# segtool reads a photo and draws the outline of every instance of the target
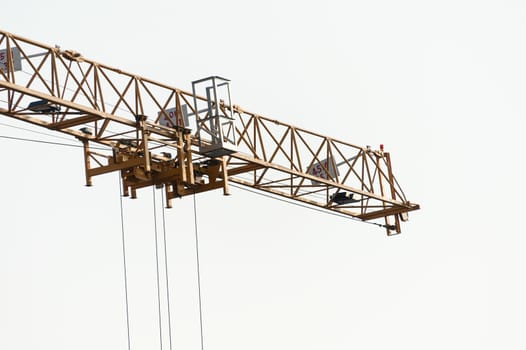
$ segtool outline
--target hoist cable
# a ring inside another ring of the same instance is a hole
[[[198,231],[197,218],[196,195],[194,190],[193,196],[194,218],[195,237],[196,255],[197,280],[198,290],[199,315],[200,325],[200,330],[201,350],[204,350],[203,324],[202,302],[201,289],[200,263],[199,250]]]
[[[158,242],[157,220],[156,207],[156,203],[155,186],[152,186],[153,196],[153,216],[154,220],[155,242],[155,246],[156,268],[157,290],[158,317],[159,329],[159,333],[160,349],[162,350],[163,346],[162,327],[161,302],[160,293],[160,278],[159,265]]]
[[[162,214],[163,236],[164,246],[165,268],[165,274],[166,272],[165,279],[166,289],[167,301],[168,323],[169,345],[170,350],[172,350],[172,329],[171,320],[170,297],[169,283],[168,268],[167,246],[166,237],[166,227],[165,212],[164,201],[165,203],[164,191],[161,191],[163,207]]]
[[[33,139],[14,137],[4,135],[0,135],[0,138],[8,139],[12,140],[23,141],[38,143],[48,144],[55,145],[72,147],[81,148],[83,147],[83,145],[79,145],[62,143],[49,141]],[[107,150],[108,148],[95,147],[91,147],[91,149],[103,150]]]
[[[45,133],[40,131],[33,130],[28,128],[25,128],[13,125],[4,123],[0,123],[1,126],[4,126],[20,130],[27,131],[29,132],[43,135],[59,139],[63,139],[66,140],[71,141],[71,138],[63,137],[52,134]]]
[[[122,179],[119,173],[119,189],[120,207],[121,229],[122,252],[123,258],[124,280],[125,302],[126,325],[127,339],[127,346],[128,350],[132,349],[131,348],[130,333],[129,310],[128,287],[127,269],[126,252],[125,236],[124,223],[123,198],[122,189]]]
[[[30,139],[23,138],[13,137],[2,135],[0,135],[0,138],[15,140],[19,141],[23,141],[48,144],[56,145],[74,147],[81,148],[84,146],[82,145],[78,145],[62,143],[47,141],[42,140]]]
[[[361,223],[368,224],[381,227],[385,227],[385,225],[373,222],[364,221],[364,220],[349,216],[330,211],[330,210],[318,208],[300,203],[295,202],[272,195],[251,189],[229,182],[229,186],[261,196],[277,200],[286,203],[304,208],[338,217],[349,220],[356,221]]]

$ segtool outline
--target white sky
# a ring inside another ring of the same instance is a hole
[[[526,4],[522,1],[285,1],[150,1],[139,4],[96,0],[77,4],[61,1],[8,1],[2,4],[1,29],[44,43],[81,52],[84,56],[188,91],[192,80],[216,74],[232,79],[234,102],[245,109],[356,144],[384,145],[391,153],[396,176],[410,200],[421,204],[422,210],[412,213],[400,236],[388,238],[382,229],[286,204],[236,189],[226,198],[218,191],[199,195],[197,201],[201,261],[205,349],[241,350],[330,349],[526,349],[525,229],[522,223],[525,169],[522,142],[526,89]],[[81,150],[0,139],[2,166],[0,174],[0,350],[126,349],[123,282],[117,174],[96,178],[92,188],[84,187]],[[132,349],[159,349],[156,301],[152,191],[142,190],[137,201],[124,200],[129,266],[129,288]],[[183,198],[166,212],[173,344],[174,349],[200,349],[192,198]],[[7,124],[35,129],[0,116],[0,135],[58,140],[3,125]],[[164,348],[169,349],[165,332]]]

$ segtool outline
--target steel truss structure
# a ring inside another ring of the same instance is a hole
[[[138,189],[149,186],[165,188],[168,208],[172,206],[172,199],[217,188],[228,194],[230,182],[366,221],[379,221],[389,235],[401,232],[400,224],[407,219],[407,212],[419,209],[419,205],[408,200],[394,176],[389,153],[340,141],[249,112],[222,99],[211,100],[209,96],[200,96],[84,58],[80,53],[46,45],[5,32],[0,31],[0,114],[73,136],[83,144],[85,164],[86,184],[91,185],[94,176],[116,171],[121,172],[124,194],[135,198]],[[235,143],[233,148],[226,147],[223,143],[227,139]],[[210,138],[221,129],[225,132]]]

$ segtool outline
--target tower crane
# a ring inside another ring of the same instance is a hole
[[[172,207],[174,199],[219,188],[227,195],[231,183],[364,221],[372,221],[385,228],[388,235],[401,233],[401,221],[407,221],[409,212],[421,208],[407,199],[393,173],[390,155],[381,144],[379,149],[358,146],[281,122],[246,110],[232,103],[229,80],[217,75],[194,81],[189,92],[93,61],[74,51],[50,46],[0,30],[0,114],[74,137],[82,143],[86,185],[91,186],[95,176],[113,172],[120,172],[124,195],[136,199],[138,190],[151,186],[164,189],[167,207]]]

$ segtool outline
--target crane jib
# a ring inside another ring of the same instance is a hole
[[[389,153],[384,151],[383,145],[377,150],[338,140],[247,111],[234,104],[229,79],[213,76],[194,81],[189,92],[93,61],[74,51],[49,46],[5,32],[0,31],[0,114],[68,135],[79,141],[83,149],[86,184],[92,186],[94,177],[111,172],[120,172],[124,194],[135,199],[138,190],[152,185],[165,190],[167,206],[171,208],[173,199],[217,189],[229,195],[229,182],[272,195],[364,221],[379,221],[389,235],[401,232],[401,221],[407,221],[407,212],[419,209],[419,205],[409,201],[394,174]]]

